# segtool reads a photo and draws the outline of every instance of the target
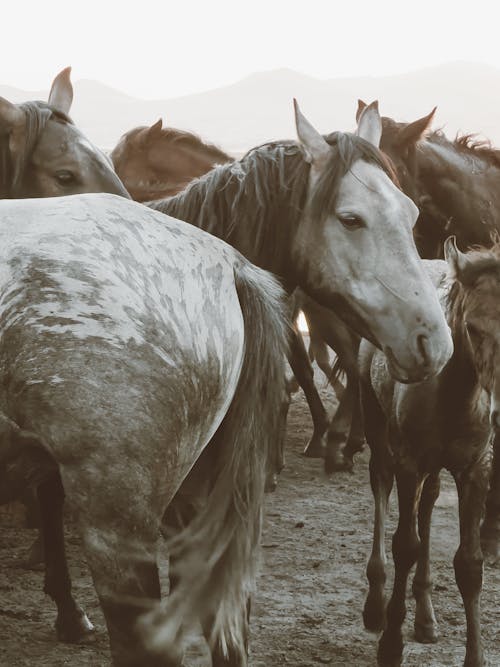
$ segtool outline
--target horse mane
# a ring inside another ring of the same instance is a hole
[[[203,176],[189,184],[185,190],[175,196],[148,204],[152,208],[195,225],[237,247],[252,261],[265,268],[280,266],[279,252],[286,258],[291,237],[290,230],[297,226],[305,206],[310,168],[300,145],[292,141],[278,141],[261,145],[249,151],[241,160],[218,166]],[[327,136],[332,152],[311,196],[309,214],[315,219],[322,220],[334,211],[341,180],[358,158],[377,165],[392,179],[393,174],[387,161],[378,149],[356,135],[338,132]]]
[[[166,127],[159,130],[162,141],[179,144],[184,147],[196,150],[202,149],[210,153],[214,161],[223,164],[231,161],[234,159],[214,144],[205,141],[198,135],[189,131],[170,127]],[[150,126],[139,126],[124,134],[125,137],[132,140],[145,130],[149,130]]]
[[[466,261],[460,271],[460,279],[456,278],[452,284],[447,297],[447,309],[450,315],[450,322],[458,323],[462,316],[465,301],[473,288],[483,276],[488,275],[494,277],[500,282],[500,239],[496,235],[490,248],[478,246],[474,248],[466,253]]]
[[[71,120],[67,115],[44,102],[38,101],[30,101],[18,105],[25,115],[26,121],[24,132],[24,141],[19,154],[13,155],[9,145],[9,133],[0,136],[0,198],[15,198],[17,190],[22,182],[25,172],[36,144],[46,125],[51,118],[59,122],[73,124]]]

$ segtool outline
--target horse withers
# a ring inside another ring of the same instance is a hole
[[[482,667],[484,663],[479,614],[483,559],[480,541],[480,523],[484,508],[490,470],[492,438],[499,428],[500,400],[500,246],[463,254],[457,248],[453,237],[444,244],[447,264],[440,260],[426,261],[427,269],[434,274],[454,342],[454,353],[450,361],[437,377],[419,384],[406,386],[394,382],[387,369],[387,361],[381,353],[364,341],[361,348],[362,381],[361,386],[366,435],[371,452],[370,477],[375,505],[374,543],[367,570],[370,588],[364,609],[365,626],[371,630],[383,630],[378,649],[378,662],[381,667],[400,665],[403,651],[402,625],[406,614],[406,584],[411,567],[417,563],[412,589],[416,601],[415,636],[419,642],[432,642],[437,640],[437,626],[431,599],[432,584],[429,561],[429,539],[432,509],[439,492],[439,473],[442,468],[449,470],[456,483],[459,505],[460,543],[454,559],[456,581],[463,599],[467,625],[465,666]],[[392,594],[386,610],[384,600],[385,566],[384,532],[387,503],[395,477],[399,502],[399,521],[393,540],[395,576]]]
[[[63,495],[77,517],[86,556],[106,620],[114,665],[179,665],[182,631],[200,620],[211,641],[232,664],[246,665],[246,609],[256,566],[266,469],[279,437],[286,333],[280,287],[269,274],[252,266],[231,247],[193,227],[114,195],[94,195],[0,202],[0,362],[5,373],[0,394],[0,447],[3,502],[29,484],[38,487],[46,552],[46,590],[58,606],[58,633],[75,635],[86,630],[86,619],[70,595],[62,534]],[[204,450],[211,460],[209,494],[199,515],[169,545],[174,558],[177,587],[161,612],[162,624],[143,623],[140,633],[136,621],[146,612],[154,613],[160,594],[156,557],[158,533],[164,511]]]

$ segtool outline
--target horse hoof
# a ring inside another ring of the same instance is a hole
[[[77,644],[86,642],[94,637],[96,631],[94,625],[92,624],[83,610],[79,610],[62,618],[58,617],[56,624],[56,632],[58,641],[65,643]]]
[[[303,456],[310,458],[317,458],[321,459],[325,457],[326,447],[323,438],[318,438],[313,436],[305,448],[303,452]]]
[[[325,472],[328,474],[332,474],[336,472],[352,472],[353,466],[353,460],[345,457],[342,452],[338,452],[332,456],[327,455],[325,458]]]
[[[365,629],[370,632],[377,633],[377,634],[383,631],[385,627],[385,612],[383,608],[381,610],[380,605],[373,605],[365,604],[363,611],[363,620]]]
[[[378,667],[401,667],[403,654],[403,646],[402,637],[389,637],[384,633],[379,642],[377,655]]]
[[[426,644],[430,644],[438,642],[439,637],[436,626],[433,624],[417,624],[416,622],[414,629],[414,634],[415,640],[419,643]]]

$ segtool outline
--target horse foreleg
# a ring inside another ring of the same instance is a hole
[[[500,561],[500,436],[496,435],[494,439],[493,448],[493,458],[491,475],[489,488],[486,500],[485,518],[481,527],[481,544],[484,555],[491,558],[495,562]]]
[[[355,394],[353,400],[353,407],[352,416],[348,439],[343,453],[345,464],[348,469],[352,469],[353,465],[353,458],[355,454],[362,451],[365,443],[364,423],[360,395],[360,390],[359,381],[358,381],[355,388]]]
[[[480,541],[480,523],[488,487],[488,466],[484,461],[479,463],[459,474],[454,475],[458,493],[459,505],[460,537],[460,543],[454,559],[455,576],[458,587],[462,596],[466,617],[467,630],[466,651],[464,667],[482,667],[484,663],[480,622],[480,596],[482,587],[483,571],[483,558]]]
[[[382,667],[399,667],[402,661],[403,647],[402,625],[406,616],[406,593],[408,577],[410,570],[417,560],[419,551],[419,538],[417,532],[417,513],[423,481],[419,474],[399,471],[396,475],[399,505],[399,518],[398,525],[393,537],[392,548],[395,567],[394,583],[392,595],[387,606],[387,624],[379,642],[378,651],[378,664]]]
[[[364,605],[363,614],[364,625],[367,630],[380,633],[385,624],[385,599],[384,590],[386,578],[385,528],[388,502],[393,483],[393,464],[382,441],[375,446],[372,440],[373,449],[370,459],[370,482],[374,500],[374,524],[372,548],[366,571],[369,584],[369,591]]]
[[[439,472],[428,476],[424,484],[418,515],[418,529],[420,540],[420,548],[415,575],[413,581],[412,589],[416,604],[414,628],[416,641],[423,643],[434,643],[438,640],[437,625],[431,598],[432,582],[430,570],[430,532],[432,512],[440,490],[440,483]]]
[[[303,390],[310,409],[313,422],[313,434],[311,439],[304,450],[304,454],[309,457],[316,458],[323,458],[325,451],[325,444],[324,437],[328,424],[327,414],[314,383],[314,373],[301,335],[294,325],[290,343],[289,362],[293,372]]]
[[[56,623],[56,630],[59,641],[77,643],[93,632],[94,628],[84,612],[72,597],[71,588],[71,581],[68,569],[65,552],[63,524],[63,515],[64,493],[60,479],[59,474],[54,475],[39,485],[37,491],[39,504],[41,527],[41,537],[43,541],[45,557],[45,592],[56,602],[58,613]]]

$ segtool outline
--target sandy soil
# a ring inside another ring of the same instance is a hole
[[[367,588],[364,569],[371,542],[372,510],[366,453],[358,458],[354,475],[343,473],[330,480],[322,472],[320,462],[305,460],[300,455],[310,430],[310,419],[302,395],[297,395],[291,408],[288,427],[287,462],[276,493],[268,497],[262,572],[252,618],[251,667],[311,667],[322,665],[334,667],[364,667],[376,665],[376,637],[363,631],[361,611]],[[86,646],[59,645],[53,633],[54,607],[42,592],[43,574],[24,570],[22,563],[35,532],[21,527],[18,513],[0,514],[0,667],[22,666],[61,667],[104,667],[110,663],[105,626],[85,563],[79,548],[79,539],[70,525],[68,529],[69,557],[76,596],[98,628],[94,643]],[[409,596],[404,667],[450,667],[462,665],[465,641],[465,621],[460,597],[454,581],[452,559],[457,543],[457,513],[456,496],[451,479],[445,475],[442,493],[434,512],[433,537],[434,602],[441,635],[439,643],[430,646],[417,644],[412,637],[413,605]],[[500,569],[486,567],[483,597],[483,632],[489,667],[500,667]],[[186,664],[190,667],[208,667],[210,662],[200,641],[194,639]],[[393,499],[390,530],[394,527],[395,503]]]

